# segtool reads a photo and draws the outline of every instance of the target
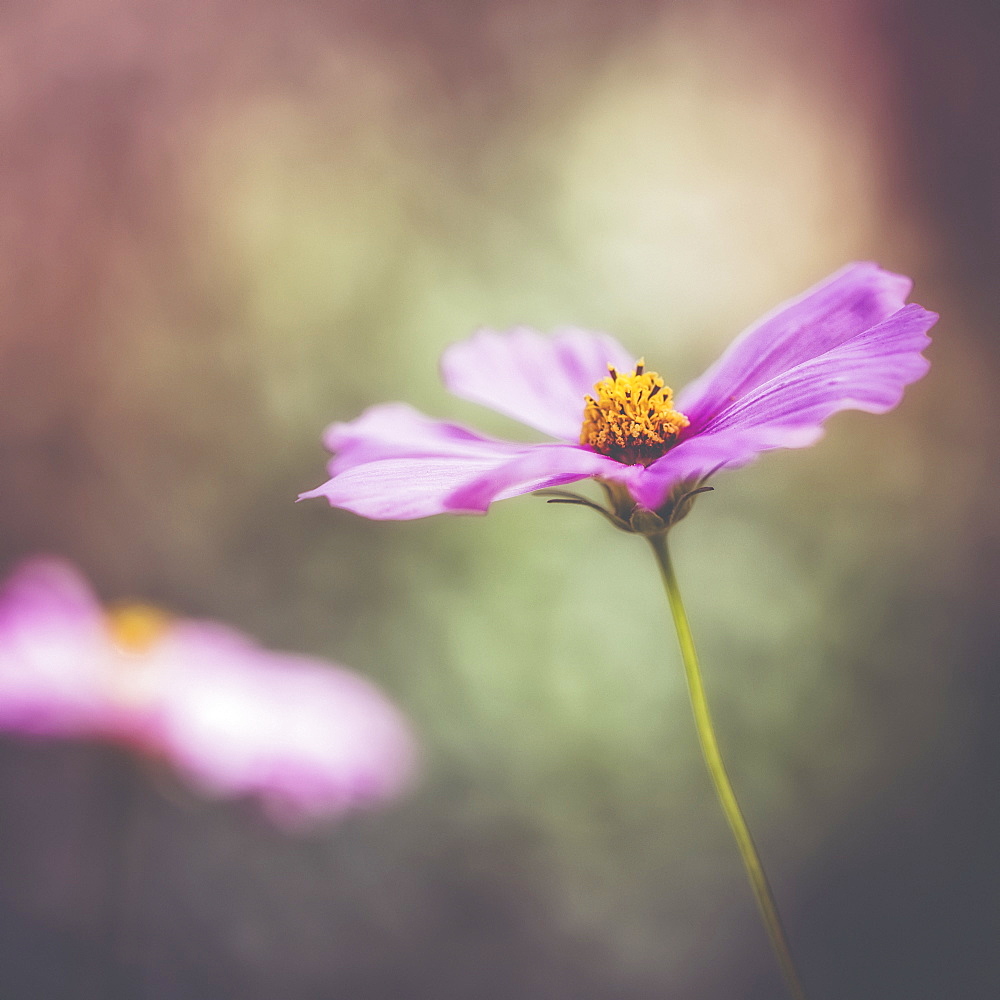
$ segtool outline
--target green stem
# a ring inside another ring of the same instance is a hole
[[[797,1000],[806,1000],[805,993],[795,968],[780,920],[773,894],[725,768],[712,723],[693,639],[669,553],[665,534],[647,536],[657,559],[670,607],[681,651],[694,717],[702,752],[716,791],[718,799],[735,838],[763,920],[790,993]]]

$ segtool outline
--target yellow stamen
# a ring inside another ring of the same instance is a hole
[[[658,374],[644,369],[644,360],[640,358],[633,374],[623,375],[609,365],[610,375],[595,384],[596,397],[585,396],[584,420],[580,438],[581,443],[622,463],[649,465],[673,446],[681,430],[689,424],[688,417],[672,408],[673,393]]]
[[[165,613],[154,607],[139,603],[121,605],[108,611],[106,621],[113,642],[122,652],[136,654],[147,652],[161,637],[169,625],[170,617]]]

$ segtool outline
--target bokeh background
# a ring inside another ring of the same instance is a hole
[[[202,802],[113,748],[0,740],[0,996],[212,1000],[500,1000],[771,1000],[783,994],[750,893],[699,757],[674,643],[650,553],[587,512],[518,498],[480,517],[377,524],[294,497],[324,479],[323,426],[393,398],[504,436],[523,431],[444,394],[435,371],[440,349],[481,326],[573,324],[611,331],[677,387],[693,377],[753,318],[852,259],[872,259],[916,278],[915,300],[940,312],[929,376],[888,416],[837,415],[823,443],[721,477],[673,538],[722,740],[813,998],[992,998],[1000,995],[998,651],[997,266],[1000,261],[999,9],[989,2],[560,0],[290,0],[32,0],[0,10],[0,568],[41,550],[73,558],[108,599],[136,597],[243,627],[271,645],[336,659],[376,680],[409,714],[423,741],[423,779],[404,802],[293,838],[271,829],[251,808]]]

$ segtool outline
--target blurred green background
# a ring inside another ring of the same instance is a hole
[[[37,0],[0,11],[0,563],[45,550],[76,560],[107,599],[136,597],[241,626],[272,646],[331,657],[375,679],[410,715],[424,745],[423,778],[406,801],[299,838],[281,836],[246,808],[202,803],[110,748],[0,741],[0,994],[3,998],[569,1000],[772,1000],[782,992],[752,898],[699,757],[674,641],[650,553],[587,512],[521,497],[478,517],[377,524],[294,496],[324,480],[323,426],[394,399],[507,437],[525,433],[508,421],[447,396],[436,376],[440,349],[481,326],[572,324],[611,332],[677,388],[698,374],[745,324],[851,259],[871,259],[915,277],[915,301],[940,312],[930,372],[888,416],[838,415],[817,448],[771,454],[749,469],[720,476],[673,541],[722,742],[813,998],[990,998],[1000,995],[997,615],[996,270],[1000,255],[1000,141],[996,127],[998,9],[992,3],[598,0],[338,0]]]

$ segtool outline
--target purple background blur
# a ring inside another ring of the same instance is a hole
[[[507,435],[511,424],[446,397],[434,369],[441,348],[483,324],[608,328],[676,387],[703,369],[744,324],[854,258],[913,275],[916,301],[940,312],[929,374],[890,416],[838,415],[823,443],[724,477],[677,533],[676,554],[722,739],[813,1000],[929,1000],[1000,997],[998,637],[997,275],[1000,262],[1000,7],[986,2],[488,2],[17,0],[0,11],[0,569],[38,550],[73,558],[108,600],[133,597],[238,625],[272,646],[336,659],[375,679],[412,717],[425,746],[424,781],[405,802],[296,839],[274,832],[248,808],[201,803],[154,768],[110,748],[0,740],[0,998],[592,1000],[773,1000],[782,988],[699,756],[656,574],[646,551],[585,514],[521,498],[478,518],[377,525],[293,497],[323,480],[322,427],[389,398]]]

